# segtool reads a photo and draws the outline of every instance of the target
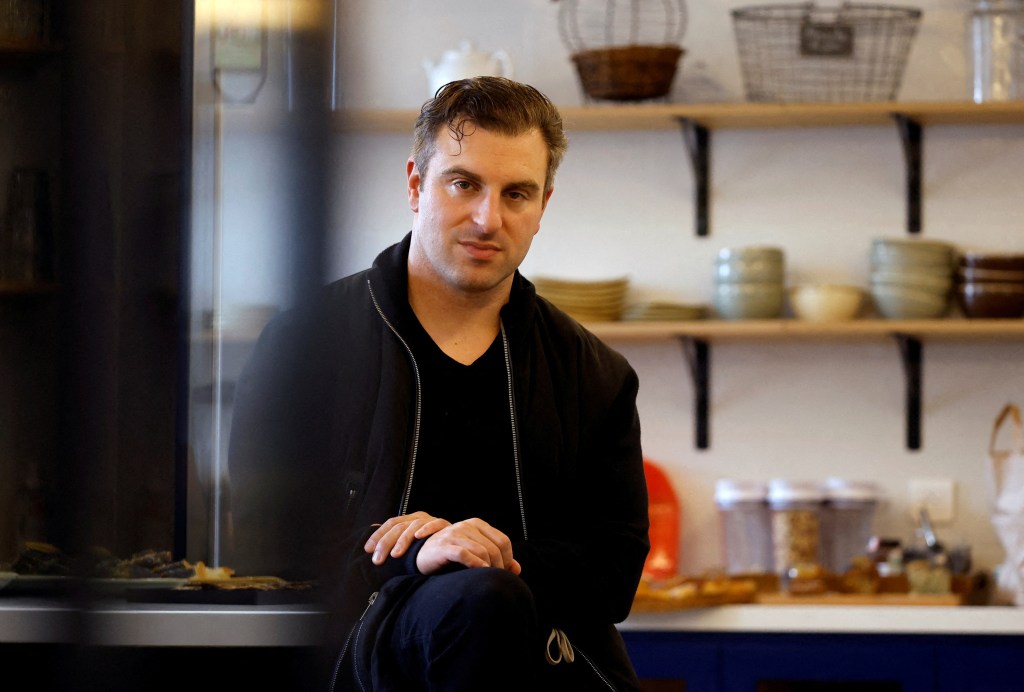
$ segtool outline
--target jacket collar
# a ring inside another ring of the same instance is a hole
[[[369,280],[375,295],[386,315],[399,329],[415,318],[408,302],[408,278],[407,263],[411,240],[411,231],[402,240],[382,251],[375,259],[369,272]],[[536,294],[534,285],[517,270],[514,276],[509,302],[501,309],[501,316],[510,340],[515,344],[527,334],[535,316]]]

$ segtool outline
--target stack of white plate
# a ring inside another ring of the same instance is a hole
[[[650,301],[631,305],[623,311],[622,320],[668,321],[682,321],[702,319],[707,316],[708,310],[707,305],[677,303],[669,301]]]
[[[723,320],[776,318],[781,315],[785,300],[785,255],[781,248],[770,246],[748,246],[721,249],[716,256],[714,266],[714,304],[717,315]]]
[[[539,294],[576,319],[582,322],[618,321],[622,317],[628,286],[628,277],[600,280],[579,280],[545,277],[530,278]]]
[[[871,294],[878,313],[888,319],[928,319],[940,317],[946,314],[950,306],[956,250],[953,245],[940,241],[916,239],[876,239],[872,242],[870,259],[871,267]]]

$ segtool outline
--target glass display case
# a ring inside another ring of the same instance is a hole
[[[187,484],[187,556],[245,572],[235,540],[237,494],[233,494],[230,455],[231,423],[237,382],[261,330],[276,314],[296,304],[323,283],[323,257],[329,172],[328,119],[334,87],[331,74],[333,4],[317,2],[196,3],[189,294],[188,419],[186,470]]]

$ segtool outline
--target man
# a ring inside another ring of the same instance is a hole
[[[649,547],[647,505],[636,407],[637,377],[625,360],[540,296],[519,272],[552,193],[555,174],[567,145],[560,116],[548,99],[531,87],[501,78],[481,77],[450,83],[425,104],[416,124],[406,190],[414,219],[409,235],[379,255],[370,269],[330,284],[316,304],[289,312],[267,328],[239,386],[232,435],[231,471],[240,551],[251,551],[246,569],[275,568],[268,558],[282,555],[293,566],[306,560],[330,595],[338,650],[333,689],[414,690],[639,689],[615,623],[627,617]],[[287,526],[248,531],[270,508],[291,518]]]

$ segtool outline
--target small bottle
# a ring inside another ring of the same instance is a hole
[[[720,533],[726,573],[731,574],[751,574],[770,573],[772,569],[772,548],[771,525],[767,500],[767,487],[764,483],[726,479],[716,482],[715,499],[719,512]]]
[[[771,514],[771,524],[775,572],[783,576],[787,575],[790,568],[822,564],[820,523],[824,494],[818,483],[777,479],[769,482],[768,500]]]

